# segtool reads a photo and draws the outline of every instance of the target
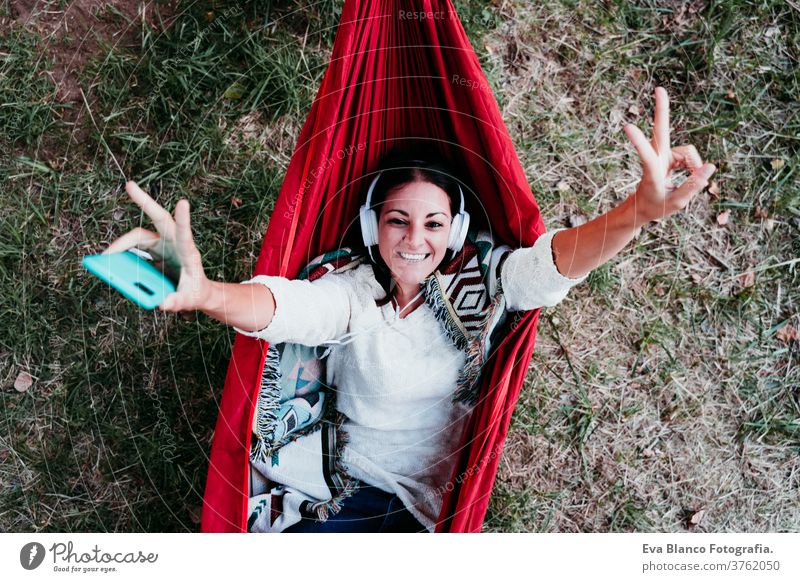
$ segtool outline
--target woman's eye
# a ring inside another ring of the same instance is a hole
[[[387,224],[401,225],[406,226],[407,222],[403,220],[395,218],[391,218],[387,220]],[[432,221],[434,222],[427,223],[427,227],[432,228],[436,228],[436,229],[440,228],[444,225],[440,222]]]

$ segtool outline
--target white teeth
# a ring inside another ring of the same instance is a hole
[[[399,255],[404,259],[410,261],[414,261],[416,262],[424,260],[428,255],[426,254],[409,254],[400,252]]]

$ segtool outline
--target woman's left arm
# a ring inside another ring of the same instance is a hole
[[[555,233],[552,242],[552,249],[556,267],[561,274],[570,278],[579,278],[616,256],[634,236],[637,230],[651,221],[667,217],[683,209],[693,197],[707,186],[708,180],[716,170],[714,164],[704,163],[694,146],[688,145],[671,148],[670,142],[668,94],[665,89],[658,87],[655,92],[656,107],[652,142],[633,124],[625,125],[625,132],[634,145],[642,162],[643,177],[635,192],[617,207],[582,225]],[[686,168],[692,174],[678,187],[673,186],[670,178],[673,171],[679,168]]]

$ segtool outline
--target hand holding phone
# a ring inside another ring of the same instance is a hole
[[[134,252],[135,249],[117,253],[110,253],[84,256],[82,263],[90,272],[116,289],[126,297],[145,309],[153,309],[159,306],[168,295],[177,291],[174,283],[149,261]]]
[[[174,221],[171,214],[154,200],[133,181],[128,181],[125,188],[130,197],[149,217],[157,228],[157,233],[141,228],[135,228],[114,241],[99,257],[115,253],[122,254],[133,247],[147,251],[156,261],[155,266],[129,252],[129,257],[114,259],[112,270],[146,269],[151,267],[168,282],[170,276],[177,281],[177,288],[172,291],[161,281],[148,279],[154,286],[168,291],[163,297],[158,295],[159,291],[151,289],[159,299],[158,305],[160,310],[177,312],[181,311],[202,310],[206,307],[212,291],[212,283],[205,275],[200,254],[195,245],[190,225],[189,202],[182,198],[176,205]],[[137,285],[133,278],[127,277],[128,284]],[[95,266],[99,263],[92,261]]]

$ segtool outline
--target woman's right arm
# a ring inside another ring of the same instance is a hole
[[[228,283],[209,280],[205,275],[200,254],[195,245],[191,231],[188,200],[180,200],[176,206],[175,219],[133,181],[126,183],[126,190],[131,197],[155,223],[158,233],[136,227],[113,242],[103,253],[121,252],[134,247],[148,251],[165,271],[178,278],[177,290],[166,297],[158,308],[163,311],[177,312],[199,310],[211,317],[235,328],[238,332],[274,343],[290,341],[307,345],[317,345],[321,342],[338,337],[347,330],[350,316],[350,305],[348,289],[353,282],[350,275],[339,276],[329,275],[313,282],[305,280],[292,280],[277,276],[258,275],[242,283]]]
[[[228,325],[247,331],[258,331],[268,327],[272,320],[275,310],[275,301],[272,293],[269,288],[263,285],[258,285],[210,281],[210,291],[206,306],[202,307],[201,311],[210,317]]]
[[[178,289],[166,298],[158,308],[163,311],[179,311],[200,310],[213,318],[246,331],[255,331],[265,329],[272,320],[275,309],[275,301],[270,289],[262,285],[250,285],[212,281],[205,276],[200,254],[194,243],[190,222],[188,201],[180,201],[175,212],[175,219],[132,180],[124,186],[132,199],[153,220],[158,232],[137,228],[118,238],[103,253],[121,252],[134,247],[147,250],[168,274],[178,279]]]

